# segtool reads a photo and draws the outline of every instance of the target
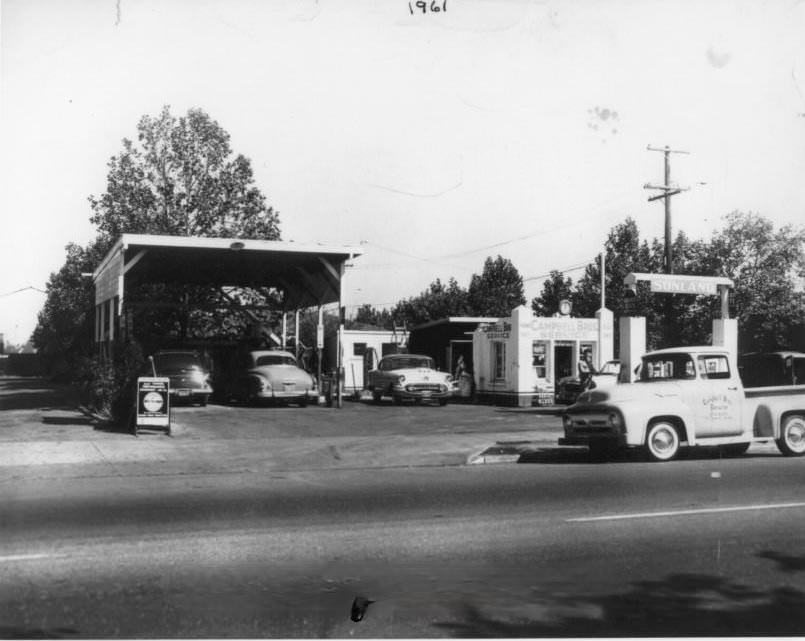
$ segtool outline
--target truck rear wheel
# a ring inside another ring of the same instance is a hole
[[[659,421],[650,425],[648,431],[646,438],[646,449],[651,460],[659,462],[669,461],[676,457],[680,448],[680,438],[677,428],[671,423],[667,421]]]
[[[805,455],[805,418],[801,415],[791,415],[784,419],[782,425],[780,438],[776,440],[777,447],[784,456],[801,456]]]

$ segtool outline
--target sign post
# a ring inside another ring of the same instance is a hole
[[[136,436],[140,427],[163,428],[169,436],[171,432],[170,414],[169,378],[165,377],[138,377],[137,382],[137,395],[136,402],[137,412],[135,429]]]

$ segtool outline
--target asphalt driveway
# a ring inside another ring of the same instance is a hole
[[[18,476],[133,475],[252,472],[298,469],[425,466],[499,462],[517,459],[517,453],[555,444],[562,428],[558,417],[539,408],[512,408],[456,403],[447,406],[374,404],[370,401],[345,401],[343,408],[280,406],[249,407],[211,404],[206,407],[180,406],[173,408],[171,436],[156,430],[145,430],[137,437],[120,428],[98,422],[81,410],[76,394],[70,386],[53,385],[40,379],[0,377],[0,467],[5,478]]]

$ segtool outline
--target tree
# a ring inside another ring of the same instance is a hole
[[[242,155],[232,156],[228,134],[201,109],[190,109],[185,117],[175,118],[166,105],[158,117],[143,116],[137,125],[139,146],[128,139],[123,139],[123,151],[108,162],[107,191],[99,197],[90,196],[89,200],[93,213],[91,220],[98,228],[99,234],[111,244],[121,233],[142,233],[193,236],[242,237],[279,240],[279,218],[254,183],[250,161]]]
[[[468,302],[471,313],[482,316],[499,317],[506,317],[510,315],[513,309],[526,303],[522,278],[518,271],[511,261],[499,255],[496,259],[486,258],[481,276],[473,273],[468,290]]]
[[[543,282],[543,289],[540,295],[532,300],[532,309],[535,315],[548,317],[558,312],[560,301],[564,299],[571,300],[573,283],[571,278],[565,277],[561,271],[556,270],[552,270],[548,279]]]
[[[805,335],[805,310],[802,291],[797,289],[797,280],[805,276],[804,230],[787,225],[775,233],[772,222],[754,215],[735,212],[725,217],[727,227],[715,233],[710,241],[690,240],[684,232],[679,232],[672,244],[674,274],[729,277],[735,282],[735,305],[739,331],[739,348],[741,352],[770,350],[799,345]],[[612,229],[605,244],[606,258],[606,306],[614,312],[616,321],[626,313],[646,317],[648,349],[679,345],[708,344],[712,339],[712,319],[720,315],[720,302],[717,297],[651,293],[646,284],[638,284],[637,295],[629,311],[625,305],[623,278],[630,272],[662,273],[664,244],[655,238],[650,243],[641,240],[635,221],[628,217],[625,222]],[[584,276],[577,282],[571,298],[575,315],[591,317],[600,306],[600,261],[596,258],[586,267]],[[548,291],[564,278],[560,273],[553,273],[544,286]],[[617,351],[619,334],[616,330],[615,339]]]
[[[137,126],[137,143],[124,138],[122,151],[108,162],[107,191],[99,196],[90,196],[91,222],[97,226],[97,237],[86,249],[72,243],[67,249],[67,259],[60,271],[52,275],[47,287],[47,298],[32,339],[53,373],[99,370],[99,365],[86,362],[92,352],[93,303],[91,281],[80,276],[81,272],[92,272],[122,233],[140,233],[280,239],[279,218],[255,184],[249,159],[232,153],[229,135],[201,109],[190,109],[184,117],[174,117],[166,105],[157,117],[143,116]],[[243,332],[247,321],[237,312],[221,314],[220,293],[202,288],[149,283],[127,290],[127,304],[147,299],[151,308],[135,311],[134,328],[146,329],[153,341],[184,340],[194,327],[207,336]],[[133,369],[141,356],[139,346],[124,346],[114,372],[104,372],[112,389]],[[244,292],[250,303],[275,304],[276,296]],[[175,307],[152,305],[159,300],[169,300]],[[270,310],[262,314],[270,321]]]
[[[356,312],[354,317],[345,323],[346,329],[359,329],[374,328],[393,329],[393,321],[391,312],[386,309],[379,310],[368,304],[363,304]]]
[[[241,155],[233,155],[227,133],[201,109],[190,109],[184,117],[174,117],[166,105],[157,117],[143,116],[137,126],[137,144],[124,138],[122,152],[108,163],[107,190],[102,196],[89,198],[93,213],[91,221],[98,226],[99,237],[108,249],[121,233],[143,233],[191,236],[245,237],[274,240],[280,238],[278,216],[254,184],[250,161]],[[174,301],[175,307],[138,307],[133,326],[149,331],[150,336],[140,335],[147,348],[155,340],[184,342],[190,336],[198,338],[225,338],[245,332],[250,321],[238,312],[221,312],[221,294],[206,287],[147,284],[131,288],[127,297],[133,307],[139,301]],[[243,292],[249,303],[268,305],[276,301],[253,292]],[[269,324],[271,313],[262,313],[262,321]]]
[[[75,243],[66,245],[66,259],[59,271],[52,273],[46,285],[47,297],[38,317],[38,322],[32,336],[32,341],[40,354],[44,368],[59,380],[75,374],[79,361],[90,354],[93,337],[94,317],[94,293],[91,279],[84,277],[82,273],[91,272],[100,257],[100,246],[96,243],[90,244],[86,249]]]
[[[430,284],[429,288],[416,297],[412,297],[398,302],[391,312],[391,316],[397,324],[405,323],[410,327],[430,321],[452,316],[458,316],[467,315],[469,312],[467,291],[458,285],[457,281],[451,277],[446,286],[438,278]]]
[[[805,321],[805,302],[801,288],[798,284],[805,275],[805,229],[787,225],[775,231],[771,221],[755,214],[735,211],[725,217],[726,227],[714,235],[710,243],[710,252],[703,261],[709,270],[719,272],[735,282],[735,307],[739,333],[739,349],[743,352],[772,350],[793,346],[802,334]]]

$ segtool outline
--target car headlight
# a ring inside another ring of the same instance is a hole
[[[608,418],[608,423],[610,427],[616,428],[620,428],[622,424],[622,421],[619,413],[613,411],[609,413]]]
[[[202,385],[208,382],[208,376],[204,372],[200,370],[192,370],[190,377],[192,381],[196,383]]]
[[[404,383],[405,379],[406,380],[404,375],[398,375],[397,379],[397,383],[400,384]]]
[[[572,425],[572,419],[569,415],[565,414],[564,414],[562,418],[564,428],[570,428]]]

